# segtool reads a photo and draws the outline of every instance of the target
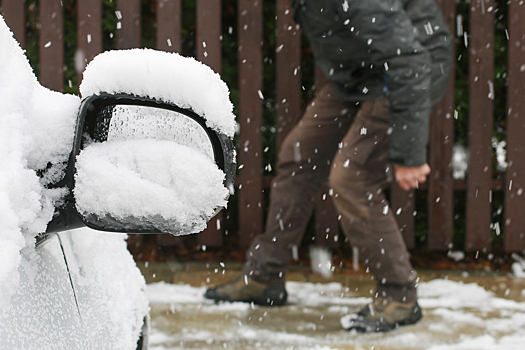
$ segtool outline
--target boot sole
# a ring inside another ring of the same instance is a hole
[[[267,295],[262,296],[236,300],[231,300],[229,296],[218,294],[212,289],[206,291],[204,297],[208,299],[214,300],[216,302],[237,302],[254,303],[255,305],[268,306],[281,306],[285,304],[287,300],[287,295],[286,291],[279,291],[278,295]]]
[[[368,323],[364,322],[355,324],[349,328],[344,329],[348,331],[354,330],[360,333],[365,333],[386,332],[391,331],[401,326],[409,325],[414,324],[421,320],[423,315],[420,307],[417,304],[410,316],[398,322],[391,324],[384,322],[383,323],[378,321],[376,324]]]

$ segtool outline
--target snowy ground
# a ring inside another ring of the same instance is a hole
[[[149,283],[147,291],[151,305],[152,325],[150,343],[151,350],[193,349],[285,349],[289,350],[308,349],[322,350],[337,349],[379,349],[484,350],[522,350],[525,346],[525,280],[508,277],[493,277],[469,278],[459,275],[450,279],[423,274],[419,290],[420,304],[424,310],[424,319],[416,325],[404,327],[386,334],[360,334],[341,330],[339,323],[340,317],[365,305],[369,300],[370,288],[374,285],[369,281],[363,281],[363,276],[340,277],[338,282],[315,283],[307,282],[288,282],[286,286],[289,294],[289,301],[286,306],[278,308],[261,307],[238,303],[216,304],[202,297],[206,286],[193,286],[189,284]]]

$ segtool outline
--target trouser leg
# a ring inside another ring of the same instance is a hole
[[[298,124],[285,139],[279,152],[276,170],[277,174],[271,186],[269,211],[267,217],[265,233],[257,236],[253,241],[247,253],[247,262],[242,272],[262,282],[280,284],[284,283],[284,276],[288,262],[291,261],[293,249],[299,247],[314,206],[314,200],[322,185],[327,181],[332,160],[338,148],[338,145],[348,129],[358,109],[355,104],[344,103],[331,85],[325,85],[310,104]]]
[[[378,99],[364,102],[351,127],[342,141],[342,147],[338,150],[333,162],[330,178],[330,185],[333,190],[333,200],[341,219],[340,223],[351,244],[359,249],[360,256],[377,280],[377,293],[402,301],[412,301],[416,299],[415,281],[416,275],[410,263],[408,252],[394,216],[382,190],[392,174],[387,161],[388,147],[388,117],[389,105],[387,100]]]

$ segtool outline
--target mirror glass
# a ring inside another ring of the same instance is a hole
[[[170,110],[145,106],[125,105],[117,105],[113,107],[112,116],[108,130],[107,140],[124,139],[143,139],[152,138],[166,140],[172,140],[178,143],[201,151],[211,159],[214,159],[213,148],[210,140],[204,128],[195,120],[183,114]]]
[[[108,105],[98,114],[96,122],[86,123],[89,136],[76,160],[77,171],[74,192],[77,209],[88,224],[108,230],[131,232],[168,232],[176,235],[200,232],[221,207],[225,207],[229,192],[224,185],[225,173],[216,166],[212,143],[207,132],[200,123],[182,113],[166,109],[136,105]]]

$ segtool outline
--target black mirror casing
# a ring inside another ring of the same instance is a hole
[[[150,226],[140,227],[140,225],[134,226],[119,225],[118,219],[108,217],[101,221],[91,214],[83,215],[77,211],[74,194],[76,167],[76,158],[84,147],[84,141],[86,133],[94,142],[103,142],[107,140],[109,126],[112,116],[108,111],[113,106],[125,105],[130,106],[142,106],[168,110],[176,112],[194,120],[205,132],[211,143],[214,159],[217,166],[225,173],[224,186],[233,192],[234,181],[236,165],[235,160],[235,150],[231,138],[208,127],[205,119],[188,109],[152,99],[126,94],[102,94],[90,96],[82,101],[78,115],[73,148],[68,161],[66,174],[64,178],[56,187],[67,187],[69,192],[65,199],[65,203],[58,210],[54,218],[48,225],[46,233],[60,232],[86,226],[98,230],[115,232],[138,233],[160,233],[164,232]]]

